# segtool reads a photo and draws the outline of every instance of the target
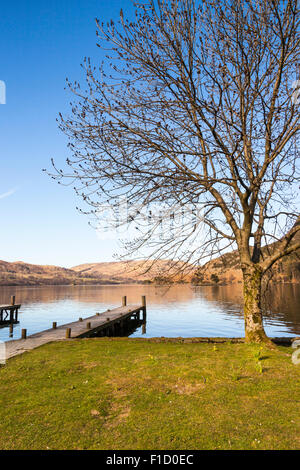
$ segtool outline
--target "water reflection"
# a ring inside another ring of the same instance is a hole
[[[272,326],[285,327],[283,331],[288,331],[299,336],[300,332],[300,286],[295,284],[277,284],[269,287],[267,292],[263,294],[264,316],[264,323],[267,329]],[[243,298],[241,285],[233,285],[231,286],[215,286],[202,288],[200,295],[202,295],[210,302],[214,302],[222,306],[227,313],[234,316],[236,315],[240,316],[242,311]]]
[[[51,327],[53,320],[60,324],[76,320],[80,317],[86,317],[105,310],[121,305],[122,296],[126,295],[129,303],[140,303],[142,294],[147,296],[147,330],[144,334],[148,337],[157,336],[181,336],[185,337],[200,336],[243,336],[242,292],[241,285],[223,286],[198,286],[180,285],[169,287],[164,286],[122,285],[120,286],[66,286],[20,287],[0,287],[0,304],[7,303],[11,295],[16,295],[16,301],[22,304],[19,318],[20,324],[14,325],[13,337],[18,339],[22,328],[26,328],[29,334]],[[291,336],[300,334],[300,286],[294,285],[276,285],[270,291],[266,299],[266,313],[264,321],[267,333],[272,336]],[[8,340],[12,332],[9,327],[0,329],[0,340]],[[137,325],[136,331],[131,332],[131,336],[142,336],[142,325]]]

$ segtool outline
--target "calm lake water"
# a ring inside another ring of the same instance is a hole
[[[11,295],[16,295],[16,302],[22,304],[19,317],[21,323],[14,327],[13,338],[20,338],[21,328],[27,328],[28,335],[51,327],[54,320],[59,324],[75,321],[80,317],[84,318],[113,307],[120,306],[122,296],[127,295],[128,304],[140,303],[141,295],[147,295],[147,320],[146,337],[195,337],[200,336],[205,337],[214,336],[235,337],[244,336],[244,328],[242,306],[241,286],[204,286],[198,287],[186,285],[167,287],[159,286],[124,285],[120,286],[58,286],[36,287],[0,287],[0,304],[9,303]],[[300,336],[300,286],[292,285],[276,285],[272,290],[270,297],[272,301],[268,303],[268,310],[264,322],[267,334],[271,336]],[[0,328],[0,340],[9,340],[9,328]],[[142,336],[142,329],[138,328],[131,336],[137,337]]]

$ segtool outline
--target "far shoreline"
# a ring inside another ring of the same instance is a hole
[[[103,283],[95,283],[61,284],[52,283],[50,284],[25,284],[0,284],[0,288],[3,287],[85,287],[118,286],[133,286],[166,287],[179,286],[202,287],[217,287],[242,286],[242,281],[235,281],[237,282],[225,283],[208,283],[196,284],[189,282],[175,282],[169,283],[141,282]],[[300,281],[270,281],[270,285],[300,285]]]

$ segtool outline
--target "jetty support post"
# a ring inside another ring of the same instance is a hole
[[[21,333],[21,337],[22,339],[26,339],[27,337],[27,330],[26,329],[22,329]]]
[[[71,328],[67,328],[66,331],[66,338],[68,338],[66,339],[71,338]]]
[[[124,308],[127,304],[127,298],[128,297],[124,296],[122,298],[122,305]]]
[[[142,297],[142,311],[143,315],[142,319],[144,324],[146,323],[146,297],[144,294]]]
[[[15,320],[14,316],[15,312],[16,311],[17,313],[17,308],[15,311],[14,309],[10,309],[10,324],[13,324]],[[12,295],[11,298],[11,306],[14,306],[15,304],[15,295]]]

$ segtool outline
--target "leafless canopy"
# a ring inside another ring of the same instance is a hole
[[[119,23],[102,24],[97,20],[99,47],[107,52],[106,60],[96,69],[87,58],[83,65],[86,71],[86,90],[77,83],[68,83],[76,97],[72,107],[72,117],[61,117],[60,127],[69,137],[72,156],[68,161],[69,171],[57,170],[55,178],[72,178],[78,192],[91,207],[91,212],[95,214],[100,203],[118,204],[120,196],[125,196],[132,210],[130,217],[139,229],[140,212],[155,202],[163,203],[170,208],[169,216],[174,218],[174,208],[191,206],[193,216],[175,236],[171,231],[163,237],[155,236],[164,216],[148,221],[147,230],[130,242],[129,248],[135,250],[147,241],[156,257],[173,257],[195,262],[204,257],[231,248],[239,248],[242,264],[260,263],[264,272],[278,259],[300,247],[293,239],[299,228],[299,151],[296,146],[299,127],[299,100],[295,82],[299,68],[299,12],[297,0],[173,0],[150,1],[136,5],[135,20],[127,20],[121,10]],[[261,246],[280,240],[275,251],[262,255]]]

